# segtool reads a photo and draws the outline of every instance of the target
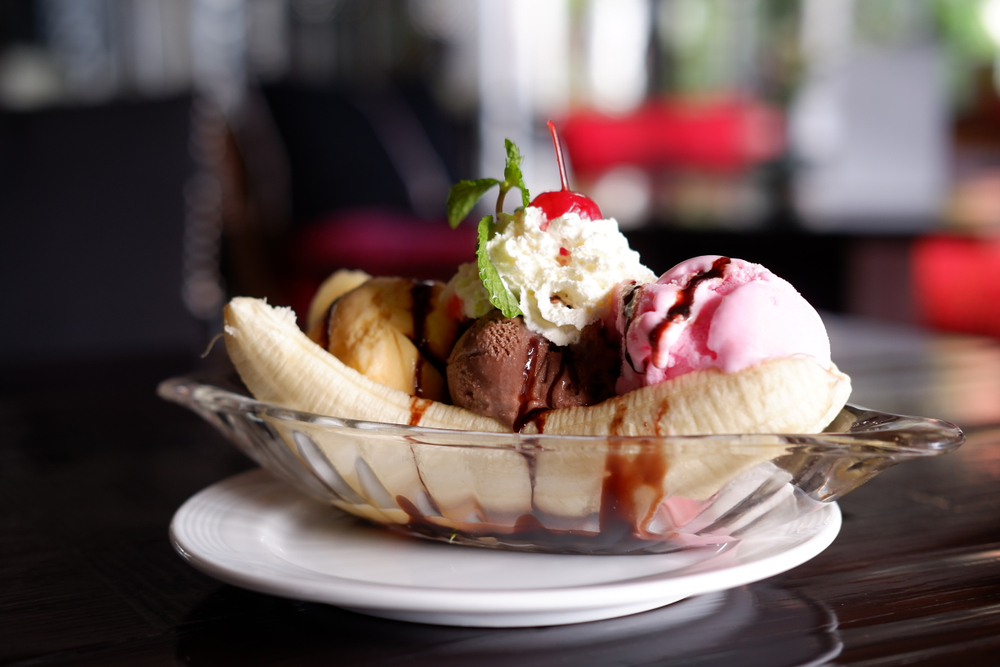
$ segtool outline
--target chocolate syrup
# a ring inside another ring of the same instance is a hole
[[[634,316],[635,300],[639,286],[635,281],[630,281],[629,285],[624,292],[622,296],[622,311],[626,323],[630,322]]]
[[[530,418],[526,420],[525,424],[530,423],[534,424],[539,435],[544,433],[545,425],[550,410],[538,410],[533,413]]]
[[[506,546],[531,550],[534,545],[542,544],[549,550],[594,554],[661,553],[675,549],[675,545],[663,536],[648,533],[642,527],[648,525],[659,506],[657,498],[661,495],[662,481],[668,469],[665,454],[652,442],[646,441],[638,452],[631,452],[623,441],[612,439],[609,443],[599,514],[599,531],[579,529],[554,529],[545,527],[546,513],[537,510],[517,517],[510,526],[482,522],[457,522],[449,520],[444,526],[421,512],[414,503],[403,496],[396,496],[397,505],[409,516],[406,530],[437,539],[451,540],[458,534],[476,538],[492,538]]]
[[[616,410],[609,425],[609,435],[620,435],[622,431],[622,427],[624,423],[627,411],[627,407],[624,403],[620,402],[616,405]]]
[[[669,399],[663,398],[661,402],[654,421],[655,435],[660,436],[664,435],[660,430],[664,418],[670,409]]]
[[[411,310],[413,321],[413,331],[412,340],[420,352],[427,355],[426,320],[432,309],[431,299],[432,295],[432,284],[425,282],[413,282],[411,286],[411,295],[412,305]]]
[[[622,311],[624,326],[623,330],[627,332],[628,327],[633,319],[636,304],[635,301],[638,291],[639,285],[633,281],[622,296]],[[634,371],[638,372],[634,365],[627,345],[622,344],[623,362],[628,364]]]
[[[527,423],[530,412],[529,407],[535,388],[538,369],[535,367],[541,344],[539,337],[531,337],[526,354],[526,360],[522,372],[522,381],[518,398],[519,402],[519,410],[512,428],[518,433]]]
[[[418,425],[428,408],[432,405],[434,401],[416,396],[412,396],[410,400],[410,416],[409,425],[414,426]]]
[[[433,309],[433,283],[414,281],[411,286],[411,311],[413,323],[413,332],[411,338],[419,353],[416,360],[415,368],[414,391],[416,395],[422,398],[427,397],[421,384],[423,377],[423,364],[430,363],[438,371],[442,378],[446,377],[446,362],[436,356],[430,348],[426,330],[426,322]]]
[[[610,450],[606,459],[606,473],[602,489],[602,500],[600,514],[601,537],[613,542],[644,541],[642,527],[648,525],[657,509],[659,502],[641,502],[644,497],[657,497],[661,494],[662,482],[668,467],[664,452],[651,441],[646,441],[637,453],[621,452],[624,442],[612,439],[609,443]],[[651,494],[640,493],[641,487],[647,487]]]
[[[662,488],[668,465],[666,455],[654,441],[641,441],[639,447],[631,447],[632,439],[625,440],[614,437],[626,431],[627,406],[623,403],[618,406],[609,426],[610,433],[598,517],[599,531],[546,528],[544,513],[537,511],[517,517],[512,525],[500,525],[483,522],[448,522],[442,525],[423,515],[413,502],[402,496],[395,499],[409,518],[406,529],[437,539],[453,539],[457,533],[476,538],[491,537],[504,545],[531,550],[534,544],[545,544],[546,548],[581,553],[661,553],[675,548],[663,536],[648,533],[645,528],[653,518],[663,493]],[[530,408],[538,379],[541,339],[532,339],[528,346],[519,395],[519,410],[513,429],[519,433],[527,423],[533,423],[539,433],[543,433],[549,408]],[[690,316],[695,290],[702,281],[722,276],[730,258],[719,258],[710,269],[693,275],[668,312],[664,321],[654,332],[655,341],[670,323]],[[567,347],[560,356],[561,362],[556,378],[549,388],[548,403],[552,403],[555,383],[579,381],[574,375],[564,378],[571,355]],[[623,312],[628,322],[633,315],[638,286],[633,285],[623,295]],[[431,402],[415,398],[411,402],[411,424],[417,423]],[[422,329],[417,330],[418,297],[414,292],[415,343],[421,348]]]
[[[552,375],[545,373],[543,380],[552,379],[549,383],[544,406],[534,408],[530,408],[536,390],[538,379],[545,369],[538,367],[542,360],[539,354],[542,345],[547,344],[540,338],[533,338],[529,343],[526,362],[524,366],[521,389],[519,395],[519,410],[512,428],[516,432],[521,432],[528,423],[535,423],[539,434],[543,432],[546,414],[555,406],[557,389],[576,386],[578,387],[580,383],[572,348],[568,346],[551,349],[544,359],[551,364],[554,358],[559,358],[559,366]]]
[[[401,496],[395,500],[408,516],[407,530],[438,539],[451,539],[457,534],[477,538],[492,537],[503,545],[531,550],[533,545],[544,544],[548,550],[597,554],[626,553],[661,553],[676,548],[665,536],[649,533],[645,528],[652,521],[662,498],[663,481],[669,467],[666,455],[655,440],[639,440],[639,446],[634,446],[636,439],[614,437],[623,431],[628,412],[627,405],[621,404],[612,419],[601,492],[601,502],[596,518],[600,530],[546,528],[548,515],[538,510],[517,517],[511,525],[499,525],[486,522],[449,522],[445,525],[438,524],[433,517],[424,516],[413,503]],[[548,410],[537,410],[531,420],[542,433]],[[525,451],[534,479],[534,453]]]

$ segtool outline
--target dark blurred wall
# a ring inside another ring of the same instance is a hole
[[[162,101],[0,114],[0,297],[5,313],[0,331],[0,361],[6,363],[71,357],[128,354],[137,352],[190,350],[201,338],[198,323],[185,309],[181,298],[185,184],[192,170],[188,152],[190,103],[186,97]]]

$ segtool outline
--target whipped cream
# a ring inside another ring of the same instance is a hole
[[[446,303],[457,297],[461,312],[466,318],[477,319],[484,316],[492,310],[493,306],[489,299],[489,293],[485,288],[479,276],[477,262],[468,262],[460,265],[456,273],[448,282],[441,297]]]
[[[622,280],[643,284],[655,281],[657,276],[640,262],[638,253],[630,249],[615,219],[585,220],[574,212],[546,222],[542,209],[528,206],[514,214],[501,216],[498,231],[486,246],[488,254],[504,283],[518,301],[527,327],[558,345],[577,343],[584,328],[602,317],[610,307],[613,290]],[[476,270],[473,264],[463,266],[450,285],[462,301],[465,314],[470,317],[480,317],[490,310],[487,292],[480,281],[467,279]]]

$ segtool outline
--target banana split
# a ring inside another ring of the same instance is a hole
[[[270,306],[239,297],[226,306],[226,345],[245,383],[256,396],[298,409],[343,417],[457,429],[581,435],[677,435],[751,433],[814,433],[826,428],[847,401],[851,381],[831,362],[829,342],[821,317],[791,285],[762,266],[736,258],[707,256],[685,261],[659,277],[643,265],[612,219],[604,219],[594,201],[569,190],[555,128],[551,126],[563,188],[531,198],[520,174],[520,154],[510,141],[504,178],[463,181],[452,188],[448,204],[451,224],[459,224],[488,190],[499,188],[495,214],[480,219],[477,261],[462,266],[447,284],[338,271],[320,288],[311,307],[308,340],[291,323],[294,315],[261,317]],[[315,362],[298,369],[287,388],[273,362],[284,337],[294,338]],[[503,212],[504,196],[517,188],[523,204],[512,213]]]
[[[760,482],[788,476],[771,462],[787,453],[779,433],[819,433],[838,417],[850,393],[850,381],[831,361],[828,337],[819,315],[791,285],[759,265],[731,257],[705,256],[685,261],[659,277],[643,266],[612,218],[605,220],[595,202],[569,190],[554,130],[563,188],[531,199],[520,173],[520,156],[511,141],[503,178],[464,181],[451,188],[449,222],[459,225],[488,190],[499,188],[495,212],[479,219],[476,261],[462,266],[447,284],[338,271],[317,291],[303,332],[293,311],[252,298],[236,297],[226,306],[224,337],[228,353],[248,389],[258,400],[321,416],[304,433],[284,433],[290,426],[277,419],[272,426],[295,452],[297,438],[310,437],[344,481],[365,499],[372,474],[386,490],[368,504],[336,501],[346,511],[435,539],[536,550],[541,545],[588,553],[655,552],[728,540],[727,532],[703,536],[697,527]],[[407,447],[393,451],[374,425],[328,437],[320,423],[330,419],[424,427],[406,438]],[[519,189],[522,204],[509,214],[503,210],[505,195]],[[661,436],[704,435],[690,442]],[[789,490],[778,483],[761,498]],[[497,440],[492,447],[463,445]]]

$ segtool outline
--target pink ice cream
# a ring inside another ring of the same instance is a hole
[[[623,371],[616,384],[617,393],[655,384],[692,371],[713,368],[729,373],[751,367],[769,359],[798,355],[809,355],[825,366],[830,366],[830,345],[824,324],[815,309],[787,282],[760,265],[733,258],[714,256],[701,256],[686,261],[669,270],[655,283],[623,287],[615,314],[619,332],[623,333]]]

